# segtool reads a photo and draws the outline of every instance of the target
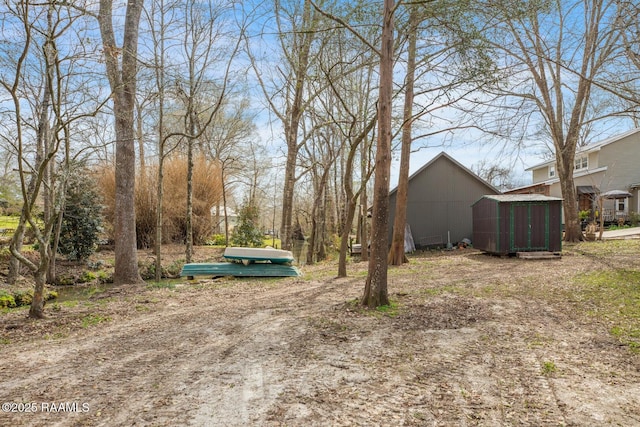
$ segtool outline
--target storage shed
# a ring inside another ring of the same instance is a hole
[[[473,221],[473,247],[491,253],[506,255],[521,252],[545,251],[552,252],[561,252],[562,238],[562,198],[533,194],[509,194],[507,195],[486,195],[472,205]]]
[[[410,226],[413,238],[417,247],[422,248],[433,246],[445,247],[450,237],[451,242],[458,242],[465,238],[471,238],[472,232],[472,204],[485,194],[500,194],[500,191],[445,153],[441,153],[419,169],[409,177],[406,221]],[[390,209],[389,232],[391,237],[395,214],[395,209],[397,197],[397,188],[393,188],[389,195]]]

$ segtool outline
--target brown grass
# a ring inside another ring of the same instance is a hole
[[[163,243],[180,243],[186,240],[187,160],[183,155],[176,155],[166,160],[164,168],[163,229]],[[194,158],[193,183],[193,236],[195,244],[202,244],[211,236],[212,228],[211,209],[221,202],[221,191],[220,170],[217,162],[209,160],[203,155]],[[155,242],[157,198],[157,166],[149,166],[145,175],[138,174],[136,185],[136,227],[138,248],[150,248]],[[112,165],[107,165],[97,171],[99,186],[104,198],[105,208],[106,231],[109,239],[113,241],[113,222],[115,206],[115,175]]]

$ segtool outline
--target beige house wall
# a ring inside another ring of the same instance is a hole
[[[576,171],[574,175],[574,183],[576,187],[583,186],[590,186],[597,187],[601,193],[613,190],[622,190],[631,192],[632,196],[625,201],[625,213],[640,212],[640,131],[630,131],[618,139],[612,139],[603,143],[585,147],[581,152],[576,153],[576,159],[586,154],[588,158],[588,169]],[[549,183],[549,195],[555,197],[562,197],[560,185],[556,178],[549,178],[549,165],[546,164],[532,170],[533,184],[545,182]],[[612,200],[605,200],[604,210],[619,211],[618,201]]]

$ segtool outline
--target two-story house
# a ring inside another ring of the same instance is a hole
[[[599,211],[598,202],[602,200],[605,221],[614,221],[620,219],[627,219],[630,213],[640,212],[640,127],[593,144],[589,144],[577,150],[575,157],[574,172],[574,184],[577,189],[579,209],[583,211],[590,211],[590,218],[594,219],[594,212]],[[529,194],[533,193],[562,198],[560,183],[556,173],[556,165],[554,160],[532,166],[526,170],[532,172],[533,181],[532,185],[512,190],[506,193]]]

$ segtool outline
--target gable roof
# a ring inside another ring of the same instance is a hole
[[[613,136],[596,143],[586,145],[576,150],[576,154],[585,154],[598,151],[604,147],[619,141],[638,132],[640,132],[640,128],[635,128],[630,130],[623,133],[619,134]],[[555,164],[555,158],[532,166],[524,170],[531,171],[538,168]]]
[[[441,158],[444,158],[448,160],[472,178],[478,181],[482,184],[488,187],[495,192],[499,194],[502,192],[457,161],[443,151],[436,156],[412,174],[409,177],[409,182],[416,176],[420,174]],[[390,191],[389,196],[396,192],[398,187],[397,186]]]

